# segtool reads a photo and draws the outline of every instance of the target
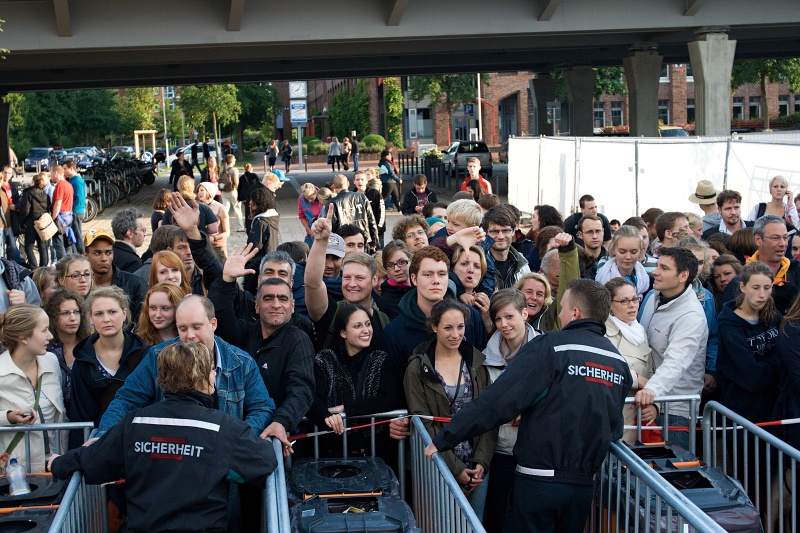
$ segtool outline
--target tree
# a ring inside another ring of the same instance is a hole
[[[274,121],[276,114],[283,109],[277,89],[270,83],[237,84],[237,99],[242,107],[237,126],[237,131],[240,157],[244,148],[244,133],[245,129],[273,132],[270,136],[274,135]],[[260,141],[267,141],[270,137],[265,137]]]
[[[120,133],[124,131],[124,125],[119,115],[115,109],[114,90],[82,90],[71,93],[75,103],[76,114],[79,125],[72,133],[71,144],[82,144],[91,145],[95,144],[104,145],[106,136],[112,133]]]
[[[623,95],[627,94],[627,87],[624,78],[624,67],[605,67],[603,68],[595,68],[595,78],[594,97],[597,101],[603,94],[612,95]],[[558,98],[565,101],[568,100],[568,93],[563,68],[552,72],[552,77],[557,81],[556,94]]]
[[[115,109],[122,120],[125,135],[132,135],[132,130],[143,129],[152,129],[155,123],[155,114],[158,110],[160,106],[152,87],[139,87],[135,88],[126,88],[123,94],[114,94]]]
[[[180,88],[181,106],[184,112],[187,122],[196,127],[201,127],[210,119],[213,127],[217,156],[219,159],[221,146],[218,136],[218,123],[224,126],[237,121],[242,110],[241,104],[237,99],[237,87],[232,84],[219,84],[221,85],[185,86]]]
[[[764,121],[764,129],[768,131],[770,124],[769,108],[766,89],[769,82],[789,84],[791,91],[795,94],[800,88],[800,58],[785,59],[747,60],[735,62],[732,69],[731,84],[732,91],[736,91],[743,85],[749,83],[760,83],[761,91],[762,113]]]
[[[368,93],[366,80],[359,80],[355,90],[346,89],[334,95],[329,104],[328,113],[330,120],[330,133],[341,138],[349,135],[351,131],[355,130],[361,139],[371,132],[369,113],[370,98]]]
[[[388,142],[392,142],[396,148],[403,149],[403,122],[404,100],[401,88],[396,78],[384,78],[384,85],[385,104],[386,114],[386,138]]]
[[[474,102],[477,97],[477,91],[474,74],[458,74],[454,75],[442,75],[414,76],[409,79],[409,95],[411,100],[420,101],[427,97],[435,104],[443,104],[451,119],[456,106],[463,103]],[[480,74],[482,84],[488,84],[489,75]],[[449,130],[452,138],[452,120],[449,120]]]

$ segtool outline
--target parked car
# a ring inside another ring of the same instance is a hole
[[[42,147],[38,148],[32,148],[25,157],[24,164],[24,171],[37,171],[37,164],[39,165],[38,170],[47,170],[56,162],[54,150],[48,147]]]
[[[677,126],[659,126],[659,137],[688,137],[689,135],[687,131],[683,127]]]
[[[481,173],[487,177],[492,177],[492,156],[486,143],[479,141],[454,141],[444,154],[442,160],[445,170],[445,174],[451,177],[459,178],[467,174],[466,170],[469,158],[476,157],[480,160],[481,168]]]
[[[58,150],[54,150],[54,155],[58,164],[60,165],[64,163],[66,161],[67,151],[62,149],[56,149]]]

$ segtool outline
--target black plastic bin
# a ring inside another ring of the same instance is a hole
[[[4,533],[39,533],[48,531],[58,509],[52,509],[22,509],[13,511],[9,513],[0,513],[0,531]]]
[[[301,503],[299,507],[300,521],[298,530],[303,533],[352,533],[365,532],[402,533],[416,530],[413,516],[406,503],[394,496],[357,496],[359,497],[323,498],[314,497]]]
[[[630,450],[636,455],[644,461],[649,463],[652,460],[668,459],[675,461],[686,462],[695,461],[696,457],[690,452],[680,447],[666,443],[662,444],[644,444],[638,443],[635,445],[629,446]]]
[[[399,496],[399,486],[391,469],[379,457],[352,459],[301,459],[293,464],[289,478],[289,489],[299,498],[308,495],[379,492]]]
[[[0,508],[23,507],[48,505],[59,504],[66,487],[66,482],[62,480],[55,480],[50,473],[39,473],[37,474],[27,474],[26,477],[31,489],[30,493],[25,495],[9,496],[9,481],[4,477],[0,478]],[[4,531],[1,527],[0,531]]]

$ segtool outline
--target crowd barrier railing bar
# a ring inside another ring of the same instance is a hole
[[[762,516],[766,532],[797,532],[798,528],[796,503],[800,502],[797,493],[798,484],[797,469],[800,452],[779,438],[717,402],[706,403],[703,414],[703,460],[709,466],[721,468],[724,473],[738,479]]]
[[[286,478],[283,457],[283,445],[278,439],[270,439],[277,461],[277,468],[267,478],[264,493],[263,518],[262,523],[265,529],[261,531],[265,533],[289,533],[291,530],[288,503],[288,496],[286,484]]]
[[[671,396],[657,396],[652,403],[661,405],[660,413],[664,420],[669,420],[670,408],[670,404],[675,403],[683,403],[688,402],[690,406],[689,428],[697,428],[698,408],[700,401],[700,395],[673,395]],[[641,407],[637,407],[637,440],[641,442],[643,435],[643,427],[641,423]],[[689,430],[689,451],[696,454],[696,430]],[[670,428],[669,424],[664,424],[662,432],[664,442],[669,440],[669,434]],[[625,405],[633,405],[636,401],[634,397],[627,397],[625,401]]]

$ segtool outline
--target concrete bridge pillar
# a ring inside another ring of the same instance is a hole
[[[537,121],[535,135],[553,135],[553,125],[547,123],[547,103],[555,101],[556,97],[557,81],[548,73],[539,73],[531,81],[530,87],[537,111],[536,116]]]
[[[571,136],[593,136],[593,119],[595,79],[595,70],[590,66],[579,66],[570,68],[566,72],[566,82],[569,99],[572,106],[572,121]]]
[[[657,52],[654,45],[648,45],[635,46],[631,50],[631,54],[623,59],[625,75],[629,97],[629,124],[631,137],[645,136],[658,137],[658,98],[659,80],[663,59]]]
[[[736,42],[729,40],[724,28],[702,28],[696,32],[698,37],[696,41],[688,43],[688,47],[694,79],[695,97],[695,131],[697,135],[714,136],[730,136],[731,104],[731,89],[730,82]]]

